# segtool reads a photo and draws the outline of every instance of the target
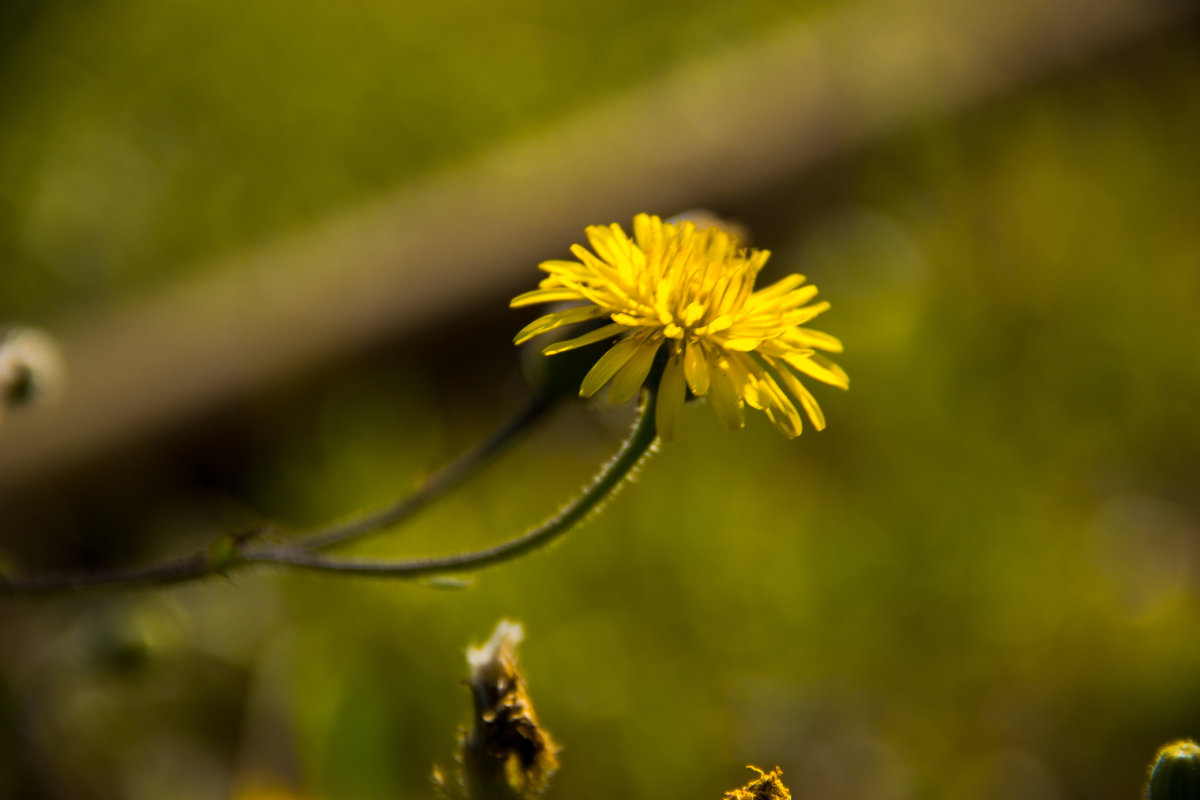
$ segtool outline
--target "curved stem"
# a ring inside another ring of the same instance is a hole
[[[99,572],[78,572],[28,576],[10,576],[0,575],[0,595],[29,595],[88,589],[119,588],[137,588],[149,586],[162,586],[194,580],[222,570],[212,562],[206,551],[200,550],[185,556],[142,567],[124,568]]]
[[[540,526],[519,537],[488,548],[449,556],[391,561],[356,559],[333,559],[312,553],[283,550],[251,552],[244,555],[245,562],[278,565],[351,575],[382,577],[411,578],[476,570],[511,560],[543,547],[561,536],[582,521],[604,501],[612,496],[651,449],[656,440],[655,417],[656,394],[648,389],[632,433],[612,461],[602,470],[578,498]]]
[[[212,547],[180,557],[140,567],[125,567],[102,571],[87,571],[27,576],[7,576],[0,572],[0,596],[43,594],[73,590],[162,586],[195,580],[214,574],[222,574],[251,562],[250,555],[259,552],[279,557],[327,548],[395,525],[411,517],[450,489],[472,476],[541,419],[554,405],[554,395],[541,391],[500,429],[487,439],[429,477],[419,488],[389,505],[355,518],[335,523],[298,538],[283,548],[255,550],[250,547],[257,535],[270,527],[266,524],[246,534],[218,539],[223,549],[218,552]]]
[[[395,525],[410,517],[447,491],[471,476],[492,460],[506,446],[514,441],[553,406],[553,399],[547,392],[539,392],[503,427],[475,447],[432,475],[410,494],[389,505],[355,518],[335,523],[306,535],[292,546],[296,549],[314,551],[331,547]]]
[[[511,560],[547,545],[573,528],[620,488],[656,441],[655,416],[656,394],[647,389],[635,426],[620,450],[578,498],[540,526],[519,537],[488,548],[441,557],[388,561],[329,558],[312,552],[399,522],[474,472],[548,408],[549,400],[535,400],[505,428],[451,465],[435,474],[418,492],[380,510],[318,532],[286,547],[268,548],[254,545],[261,528],[242,535],[220,537],[214,545],[186,556],[139,568],[26,577],[0,576],[0,595],[38,594],[87,589],[162,586],[194,580],[252,564],[266,564],[360,576],[411,578],[475,570]]]

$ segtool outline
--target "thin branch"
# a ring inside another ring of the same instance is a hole
[[[123,568],[99,572],[71,572],[45,575],[23,576],[0,575],[0,596],[42,594],[87,589],[120,588],[142,588],[150,586],[162,586],[194,580],[221,571],[211,562],[207,551],[201,550],[185,556],[142,567]]]
[[[512,560],[549,544],[581,522],[617,491],[651,449],[657,438],[654,419],[656,395],[648,390],[634,428],[618,453],[603,469],[581,495],[540,526],[519,537],[488,548],[449,556],[391,561],[368,559],[335,559],[304,551],[274,550],[248,552],[242,557],[245,562],[278,565],[348,575],[403,578],[407,579],[475,570]]]
[[[540,548],[563,535],[615,493],[656,441],[654,421],[655,394],[648,390],[633,431],[613,460],[606,466],[580,496],[547,522],[522,536],[488,548],[441,557],[391,561],[377,561],[327,558],[312,551],[385,527],[408,517],[452,486],[468,477],[544,413],[550,401],[535,399],[504,428],[437,474],[417,493],[383,509],[306,537],[303,542],[281,547],[263,547],[256,543],[267,526],[237,536],[222,535],[209,548],[175,559],[137,568],[26,577],[0,575],[0,596],[42,594],[86,589],[164,586],[226,573],[249,564],[266,564],[363,576],[409,578],[474,570],[508,561]]]
[[[472,449],[432,475],[410,494],[389,505],[355,518],[335,523],[305,536],[294,544],[294,549],[312,551],[324,549],[393,526],[410,517],[447,491],[472,476],[541,418],[553,406],[554,398],[543,390],[532,398],[508,423]]]
[[[282,555],[326,548],[393,526],[409,518],[450,489],[471,477],[527,431],[553,407],[555,397],[543,390],[525,404],[516,415],[487,439],[430,476],[418,489],[389,505],[349,520],[337,522],[299,538],[285,547],[265,552]],[[80,589],[133,588],[168,585],[195,580],[214,574],[226,572],[248,562],[244,556],[252,551],[253,542],[270,529],[271,525],[263,524],[244,534],[220,536],[209,548],[180,557],[140,567],[124,567],[102,571],[80,571],[47,575],[9,576],[0,573],[0,595],[37,594]]]

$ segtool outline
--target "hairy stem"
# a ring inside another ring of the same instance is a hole
[[[73,590],[162,586],[196,580],[214,574],[223,574],[251,562],[250,553],[298,554],[331,547],[396,525],[408,519],[445,493],[471,477],[527,431],[554,406],[554,396],[540,391],[509,421],[487,439],[432,475],[411,493],[380,509],[314,531],[278,548],[264,549],[256,539],[274,526],[264,524],[244,535],[219,537],[209,549],[196,551],[187,555],[139,567],[123,567],[114,569],[25,576],[0,574],[0,596],[46,594]]]
[[[91,572],[87,571],[27,576],[10,576],[0,575],[0,595],[27,595],[64,592],[75,590],[111,588],[139,588],[151,586],[162,586],[194,580],[221,571],[211,563],[207,551],[197,551],[189,555],[145,566]]]
[[[380,577],[413,578],[475,570],[512,560],[543,547],[566,533],[614,494],[642,459],[651,449],[656,439],[654,416],[656,397],[652,390],[648,390],[632,432],[620,450],[578,497],[546,522],[521,536],[488,548],[448,556],[394,561],[367,559],[336,559],[309,552],[286,550],[266,550],[246,553],[243,558],[246,562],[278,565],[343,574]]]
[[[328,548],[398,524],[477,472],[537,421],[553,406],[553,398],[545,392],[539,392],[503,427],[462,456],[433,474],[412,493],[389,505],[358,517],[339,522],[305,536],[295,544],[295,549],[313,551]]]
[[[270,528],[265,525],[244,535],[219,537],[208,549],[147,566],[104,571],[25,576],[0,576],[0,596],[46,594],[88,589],[163,586],[225,573],[254,563],[362,576],[412,578],[475,570],[512,560],[542,547],[566,533],[614,494],[657,440],[654,419],[656,395],[648,389],[632,433],[615,456],[577,498],[545,523],[521,536],[485,549],[439,557],[393,561],[331,558],[314,552],[395,524],[407,518],[452,487],[466,479],[517,437],[547,410],[551,402],[543,398],[533,400],[516,418],[490,438],[433,476],[419,490],[389,506],[311,534],[285,546],[262,546],[260,534]]]

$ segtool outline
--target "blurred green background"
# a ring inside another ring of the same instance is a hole
[[[750,225],[777,273],[803,271],[834,305],[820,326],[845,340],[850,393],[815,387],[830,427],[788,443],[755,414],[741,435],[725,432],[705,405],[688,408],[681,433],[602,514],[549,551],[483,574],[466,590],[253,572],[165,591],[0,602],[0,797],[222,799],[259,784],[290,786],[298,797],[346,800],[429,796],[432,765],[448,766],[468,708],[462,652],[506,616],[527,624],[522,657],[540,718],[566,748],[550,797],[715,797],[746,780],[745,763],[780,767],[796,798],[1136,798],[1152,752],[1172,737],[1200,735],[1200,59],[1195,27],[1176,26],[949,116],[919,117],[895,135],[822,166],[801,186],[772,185],[717,209]],[[118,298],[166,287],[216,256],[302,229],[325,214],[542,126],[688,60],[707,58],[837,3],[697,2],[650,9],[628,1],[575,7],[534,0],[497,6],[461,0],[424,5],[251,2],[240,6],[112,1],[7,4],[0,37],[0,317],[51,326]],[[242,402],[103,465],[84,465],[0,506],[18,518],[0,538],[10,560],[56,565],[117,563],[187,551],[228,524],[266,517],[304,526],[388,499],[501,423],[527,393],[509,337],[528,320],[496,296],[494,313],[447,309],[443,328],[377,348]],[[402,530],[360,547],[361,554],[424,555],[482,545],[523,530],[566,500],[617,446],[632,412],[570,403],[488,472]]]
[[[212,254],[286,233],[329,211],[442,166],[460,162],[516,134],[613,94],[681,60],[713,53],[823,4],[818,2],[692,0],[659,7],[623,0],[576,6],[537,0],[493,4],[464,0],[421,4],[368,0],[348,9],[330,3],[257,0],[232,6],[200,2],[136,0],[90,3],[9,0],[0,23],[0,104],[5,122],[0,133],[0,242],[6,266],[0,276],[0,313],[28,318],[162,282]]]

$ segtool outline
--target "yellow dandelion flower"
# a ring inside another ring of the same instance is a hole
[[[772,772],[765,772],[754,765],[747,765],[748,769],[754,770],[759,776],[741,788],[724,793],[724,800],[791,800],[790,791],[782,781],[783,770],[777,766]]]
[[[657,386],[656,424],[660,435],[671,439],[688,389],[696,396],[707,396],[719,417],[730,430],[744,426],[744,405],[761,410],[790,439],[803,430],[797,402],[818,431],[826,425],[821,409],[797,374],[848,389],[847,373],[817,351],[842,352],[842,343],[831,335],[802,326],[829,307],[827,302],[811,303],[818,290],[796,273],[756,291],[754,281],[769,257],[769,251],[743,248],[732,233],[716,227],[698,228],[693,222],[664,222],[658,217],[640,213],[633,221],[633,239],[618,225],[587,227],[586,234],[593,251],[577,244],[570,249],[579,261],[551,260],[539,265],[548,274],[535,289],[511,300],[511,308],[565,300],[581,304],[539,318],[516,334],[515,344],[570,324],[608,318],[608,323],[577,337],[553,343],[542,351],[548,356],[615,337],[620,338],[590,369],[579,388],[581,396],[590,397],[608,383],[611,402],[624,403],[650,378],[659,352],[666,352]]]

